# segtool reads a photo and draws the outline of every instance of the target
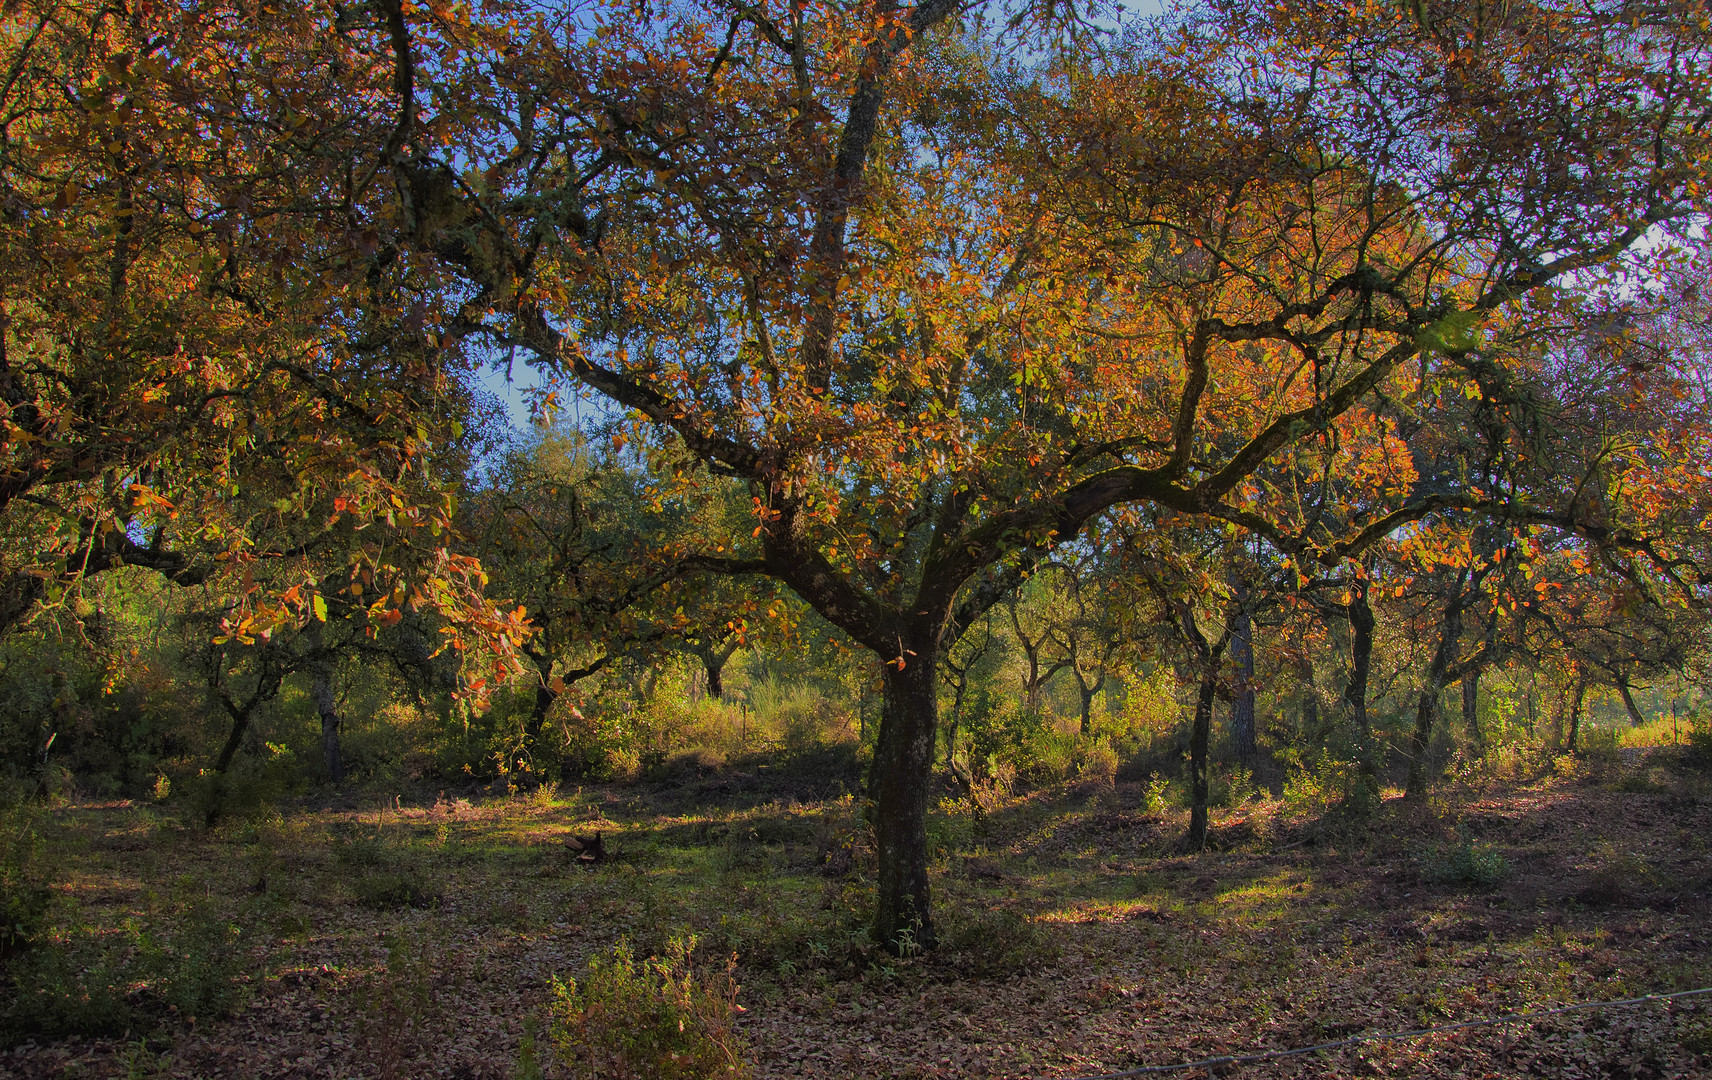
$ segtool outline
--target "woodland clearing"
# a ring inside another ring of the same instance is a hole
[[[576,975],[623,936],[645,957],[688,930],[710,964],[736,951],[747,1055],[759,1077],[1068,1077],[1436,1025],[1569,1003],[1693,989],[1712,971],[1712,782],[1676,749],[1556,760],[1534,776],[1467,771],[1420,804],[1389,796],[1367,822],[1261,795],[1215,817],[1208,851],[1184,853],[1185,810],[1149,808],[1145,785],[1079,783],[960,801],[949,791],[931,821],[944,936],[932,955],[900,960],[872,946],[862,929],[870,850],[862,837],[853,760],[751,761],[666,782],[496,796],[337,797],[201,832],[159,806],[129,801],[67,802],[37,821],[53,870],[55,946],[88,976],[93,960],[154,947],[193,967],[199,941],[212,953],[195,978],[223,982],[224,1019],[149,1008],[147,986],[123,986],[138,1025],[123,1038],[34,1038],[0,1052],[0,1077],[511,1077],[555,976]],[[1712,999],[1693,998],[1290,1058],[1220,1076],[1687,1076],[1712,1074]],[[575,862],[564,841],[598,829],[614,858],[592,868]]]

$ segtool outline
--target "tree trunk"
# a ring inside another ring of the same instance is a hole
[[[1617,690],[1634,726],[1638,727],[1642,726],[1647,722],[1637,707],[1633,698],[1630,684],[1628,678],[1624,677],[1617,682]]]
[[[339,714],[331,680],[332,666],[331,661],[318,661],[312,665],[311,698],[321,721],[321,740],[324,765],[329,781],[335,784],[342,783],[345,776],[340,735],[342,728],[342,719]]]
[[[1474,670],[1465,675],[1461,682],[1461,701],[1464,726],[1478,756],[1484,756],[1486,745],[1485,735],[1479,723],[1478,706],[1480,671]]]
[[[1208,753],[1211,722],[1217,690],[1216,656],[1203,671],[1198,690],[1195,713],[1190,735],[1190,752],[1192,799],[1189,844],[1192,850],[1204,849],[1208,826],[1209,770]]]
[[[228,771],[247,732],[253,707],[238,706],[227,702],[226,707],[232,723],[229,735],[217,759],[215,770],[217,774],[223,775]]]
[[[944,765],[946,771],[967,787],[965,779],[959,772],[955,763],[955,746],[968,686],[968,668],[962,669],[951,669],[956,678],[951,683],[954,696],[946,735]]]
[[[1345,687],[1344,702],[1350,725],[1356,737],[1359,772],[1377,793],[1377,764],[1367,704],[1376,623],[1368,597],[1368,583],[1364,578],[1354,582],[1352,599],[1346,610],[1351,628],[1351,663],[1349,679]]]
[[[1252,639],[1252,620],[1246,607],[1239,606],[1234,621],[1232,642],[1231,646],[1236,667],[1237,684],[1232,709],[1232,727],[1233,749],[1238,759],[1246,764],[1252,762],[1256,752],[1256,694],[1254,685],[1255,663]],[[1239,601],[1246,601],[1247,588],[1239,583],[1237,593]]]
[[[1105,667],[1106,661],[1102,661],[1099,677],[1090,682],[1079,667],[1071,665],[1076,678],[1080,695],[1081,711],[1080,733],[1084,738],[1092,734],[1091,714],[1093,701],[1105,686],[1109,675]]]
[[[937,686],[934,633],[919,634],[904,666],[886,665],[883,677],[883,708],[870,778],[878,861],[874,939],[896,953],[912,947],[930,950],[934,944],[925,829],[928,793],[936,743]]]
[[[310,700],[319,717],[321,725],[321,744],[324,766],[329,782],[336,784],[342,783],[345,775],[341,743],[342,719],[338,712],[333,686],[334,664],[333,657],[324,647],[322,622],[312,619],[305,630],[305,639],[309,647],[306,666],[311,677]]]
[[[558,695],[551,687],[545,679],[537,684],[534,700],[526,729],[532,748],[540,738],[545,726],[546,719]]]
[[[1586,679],[1582,679],[1577,682],[1573,696],[1570,714],[1570,722],[1566,748],[1569,752],[1574,753],[1577,749],[1580,722],[1587,685]]]
[[[714,653],[710,653],[702,657],[706,676],[706,684],[707,696],[711,699],[717,701],[723,700],[724,693],[722,676],[726,658]]]
[[[1441,627],[1440,637],[1428,670],[1426,679],[1418,699],[1416,723],[1411,736],[1411,756],[1405,792],[1406,798],[1417,799],[1424,795],[1427,783],[1427,761],[1433,727],[1453,655],[1458,648],[1462,625],[1462,591],[1468,573],[1465,569],[1458,576],[1452,598],[1448,603]]]

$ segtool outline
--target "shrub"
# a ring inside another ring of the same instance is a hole
[[[1170,779],[1157,774],[1149,780],[1144,788],[1142,804],[1145,814],[1158,815],[1164,813],[1172,804],[1170,796]]]
[[[237,926],[203,906],[190,906],[169,931],[133,920],[117,931],[101,933],[84,926],[42,935],[34,947],[11,964],[11,1006],[0,1014],[0,1031],[9,1038],[32,1035],[53,1039],[71,1036],[117,1036],[136,1028],[142,1019],[157,1019],[172,1008],[181,1017],[211,1019],[229,1015],[241,1000],[243,985],[238,981],[248,963]]]
[[[979,809],[971,799],[940,799],[936,813],[929,814],[926,829],[929,858],[943,859],[970,845],[973,841],[975,820]]]
[[[1227,768],[1219,768],[1212,771],[1209,786],[1209,802],[1211,806],[1234,809],[1241,806],[1256,794],[1256,788],[1251,770],[1239,765],[1234,765]]]
[[[52,894],[48,887],[45,864],[41,857],[41,840],[35,829],[33,816],[21,809],[0,813],[0,958],[19,950],[31,943],[41,928]]]
[[[1328,755],[1311,765],[1302,765],[1291,771],[1284,781],[1283,797],[1287,810],[1292,814],[1309,815],[1323,813],[1335,804],[1341,806],[1344,811],[1359,817],[1367,815],[1378,807],[1379,793],[1371,776],[1363,772],[1358,762],[1336,758]]]
[[[125,991],[134,974],[120,958],[90,942],[52,939],[37,942],[37,947],[13,962],[9,970],[11,1006],[0,1014],[0,1030],[6,1043],[31,1035],[54,1039],[75,1036],[121,1035],[132,1026],[133,1010]]]
[[[362,906],[378,910],[402,908],[427,908],[435,906],[440,901],[440,894],[416,871],[408,869],[399,872],[385,871],[363,875],[353,883],[353,892],[358,903]]]
[[[1067,771],[1069,754],[1065,754],[1064,769],[1058,777],[1042,776],[1050,770],[1053,763],[1041,757],[1052,758],[1054,749],[1046,719],[1042,714],[1008,705],[994,706],[987,702],[984,693],[964,719],[964,729],[969,741],[969,757],[978,774],[988,775],[1001,763],[1011,766],[1016,773],[1031,779],[1058,779]]]
[[[573,1077],[606,1080],[700,1080],[750,1076],[750,1066],[743,1060],[741,1042],[732,1022],[739,1011],[734,956],[720,975],[698,971],[692,963],[696,937],[672,938],[665,959],[652,957],[638,963],[628,941],[620,941],[609,960],[593,959],[583,981],[553,979],[548,1033],[559,1059]]]
[[[1428,851],[1423,859],[1423,877],[1433,884],[1490,889],[1495,887],[1509,874],[1509,864],[1493,846],[1464,838],[1458,844],[1436,846]]]
[[[1705,768],[1712,768],[1712,713],[1698,713],[1692,718],[1686,739],[1688,749],[1687,754],[1689,760]]]
[[[1119,763],[1119,755],[1109,739],[1100,737],[1079,739],[1077,743],[1077,774],[1080,779],[1089,780],[1109,786],[1115,781]]]
[[[993,910],[972,904],[947,905],[939,920],[938,933],[942,959],[968,976],[986,978],[1014,975],[1054,960],[1059,955],[1056,945],[1039,924],[1014,911],[1006,909]]]
[[[228,1015],[240,1001],[241,987],[236,981],[246,965],[239,946],[240,928],[204,907],[194,907],[186,912],[175,932],[167,939],[143,930],[133,931],[139,963],[156,999],[187,1017],[220,1017]]]

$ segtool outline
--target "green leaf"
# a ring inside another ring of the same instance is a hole
[[[324,597],[318,594],[313,597],[312,604],[313,612],[318,621],[325,622],[327,619],[327,606]]]

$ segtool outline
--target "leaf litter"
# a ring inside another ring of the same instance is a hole
[[[895,959],[867,944],[859,928],[866,853],[828,870],[829,836],[859,828],[850,800],[782,800],[776,782],[746,802],[741,780],[718,789],[719,805],[686,806],[678,791],[589,787],[568,798],[377,799],[370,809],[299,807],[274,820],[200,834],[149,807],[119,802],[68,804],[51,815],[61,903],[96,928],[159,917],[163,882],[194,893],[251,929],[243,1006],[228,1018],[174,1017],[118,1038],[25,1042],[0,1051],[0,1077],[511,1078],[527,1020],[540,1014],[554,975],[576,975],[623,937],[645,954],[684,929],[701,935],[705,956],[737,951],[748,1050],[759,1077],[1014,1078],[1069,1077],[1300,1046],[1596,1000],[1686,989],[1712,980],[1712,798],[1699,778],[1660,792],[1623,791],[1583,779],[1548,777],[1531,782],[1462,781],[1420,806],[1389,798],[1369,822],[1297,815],[1262,799],[1216,818],[1210,851],[1183,852],[1181,812],[1143,813],[1139,786],[1061,785],[1009,799],[973,821],[957,822],[935,869],[942,948],[926,957]],[[1712,1002],[1694,998],[1340,1049],[1216,1071],[1223,1077],[1712,1076]],[[1490,887],[1443,881],[1430,864],[1460,843],[1496,853],[1507,872]],[[580,864],[569,838],[600,831],[612,861]]]

